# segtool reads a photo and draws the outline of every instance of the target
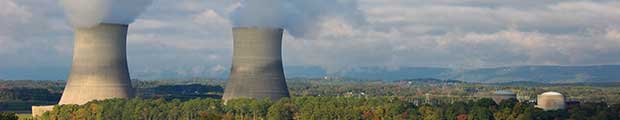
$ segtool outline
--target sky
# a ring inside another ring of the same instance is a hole
[[[296,31],[287,31],[284,36],[283,51],[284,66],[319,66],[330,71],[359,67],[384,67],[397,69],[403,67],[438,67],[460,69],[467,69],[508,66],[549,65],[574,66],[620,64],[620,2],[615,0],[368,0],[348,0],[347,5],[314,13],[322,16],[308,21],[313,23],[299,35]],[[207,76],[229,70],[232,54],[232,28],[235,9],[242,5],[239,0],[154,0],[149,8],[130,25],[127,49],[130,72],[134,78],[147,77],[152,74],[174,73],[190,76]],[[64,79],[69,70],[72,61],[73,29],[58,0],[0,0],[0,73],[0,79]],[[316,5],[327,8],[330,3]],[[22,74],[18,76],[11,76],[12,72]],[[329,14],[336,10],[339,14]]]

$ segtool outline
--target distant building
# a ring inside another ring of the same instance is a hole
[[[343,78],[342,77],[332,76],[325,76],[321,79],[324,80],[331,81],[342,80]]]
[[[344,97],[353,97],[354,95],[354,93],[352,92],[348,92],[344,94]]]
[[[534,101],[535,102],[535,100],[534,100],[528,95],[518,94],[517,96],[517,100],[521,102],[525,102]]]
[[[539,95],[538,95],[536,108],[540,108],[546,111],[549,110],[554,110],[565,109],[566,107],[566,103],[564,95],[560,94],[562,93],[554,92],[546,92]]]
[[[496,104],[500,104],[502,102],[500,101],[511,99],[516,99],[516,94],[514,92],[505,90],[498,90],[500,91],[496,91],[491,95],[493,96],[491,96],[493,100]]]
[[[346,97],[367,97],[365,92],[361,92],[357,93],[358,92],[346,92],[348,93],[344,93],[343,96]]]

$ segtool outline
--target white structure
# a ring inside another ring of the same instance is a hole
[[[538,95],[536,107],[545,110],[554,110],[565,109],[566,105],[565,97],[561,93],[555,92],[546,92],[539,95]]]
[[[250,98],[261,99],[268,98],[274,101],[284,97],[290,97],[283,70],[282,55],[282,41],[283,29],[277,28],[240,27],[233,28],[234,48],[232,66],[228,82],[226,86],[223,98],[224,101],[237,98]]]
[[[86,28],[76,28],[75,32],[73,62],[70,74],[59,104],[61,105],[68,104],[76,104],[81,105],[94,100],[100,100],[116,98],[132,98],[134,93],[130,79],[126,57],[126,41],[128,25],[118,24],[108,24],[102,23],[95,26]],[[44,113],[53,109],[54,105],[46,106],[32,106],[32,115],[36,118]]]
[[[93,100],[101,100],[113,98],[128,98],[133,97],[133,91],[128,70],[126,55],[126,41],[128,25],[116,24],[102,24],[87,28],[76,28],[75,33],[73,63],[69,77],[59,104],[84,104]]]

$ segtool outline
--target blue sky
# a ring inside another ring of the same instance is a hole
[[[338,70],[347,68],[373,66],[394,68],[405,67],[426,67],[471,68],[532,65],[595,65],[620,63],[620,2],[613,0],[504,0],[497,1],[484,0],[350,0],[349,6],[333,10],[342,13],[317,19],[303,36],[292,36],[289,31],[285,34],[283,59],[287,66],[320,66],[329,70]],[[138,77],[156,73],[172,72],[189,76],[206,76],[228,70],[232,51],[231,26],[231,14],[240,4],[238,0],[155,0],[152,4],[130,27],[128,38],[128,59],[132,76]],[[72,58],[72,29],[58,0],[0,0],[0,73],[0,79],[62,79],[69,70]],[[7,74],[18,71],[30,75],[15,77]]]

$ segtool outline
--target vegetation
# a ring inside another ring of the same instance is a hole
[[[0,120],[18,120],[18,116],[14,113],[4,112],[0,112]]]
[[[64,88],[65,83],[61,81],[38,81],[24,80],[6,81],[0,80],[0,111],[30,112],[31,106],[40,105],[50,105],[57,104],[60,99],[62,91]],[[134,82],[137,89],[137,97],[141,98],[152,99],[162,98],[169,100],[174,99],[187,100],[197,98],[219,98],[223,92],[223,88],[219,85],[211,85],[206,83],[206,80],[202,80],[201,83],[189,81],[179,82],[176,84],[171,83],[168,81],[140,81]]]
[[[267,119],[271,120],[294,119],[306,120],[317,119],[387,119],[438,120],[442,119],[453,120],[460,118],[471,120],[538,120],[561,119],[620,119],[620,105],[608,105],[604,103],[588,103],[569,106],[566,110],[546,111],[536,108],[531,104],[509,100],[503,101],[499,106],[490,99],[483,99],[472,101],[461,101],[449,104],[438,104],[434,105],[426,104],[416,106],[412,102],[394,97],[372,97],[368,98],[358,97],[295,97],[290,99],[286,98],[274,102],[267,100],[240,99],[228,101],[225,105],[220,99],[194,99],[186,101],[157,99],[135,99],[127,100],[119,99],[91,102],[84,105],[68,105],[58,106],[52,111],[43,115],[41,119],[54,120],[79,119],[87,120],[92,119],[216,119],[230,120],[235,119],[247,120],[252,119]]]
[[[134,86],[137,90],[137,98],[128,100],[109,100],[92,102],[83,106],[70,105],[57,107],[43,118],[49,119],[148,119],[152,118],[165,119],[312,119],[471,119],[502,119],[506,120],[525,119],[618,119],[620,108],[620,83],[600,84],[561,84],[513,83],[493,84],[469,83],[450,80],[424,79],[401,80],[392,82],[368,80],[341,79],[337,78],[321,79],[297,79],[288,79],[289,88],[292,98],[278,101],[244,99],[228,101],[225,106],[219,99],[223,91],[224,80],[210,80],[196,79],[141,81],[134,81]],[[57,103],[64,85],[62,81],[0,81],[0,111],[28,112],[31,105],[48,105]],[[578,101],[582,103],[572,104],[566,110],[554,111],[544,111],[535,108],[530,100],[534,100],[538,94],[547,91],[555,91],[565,94],[569,101]],[[508,101],[498,105],[488,99],[489,94],[497,90],[511,90],[518,94],[518,100]]]
[[[192,84],[188,85],[163,85],[155,87],[149,88],[144,88],[138,89],[138,97],[143,98],[162,98],[170,100],[170,99],[174,99],[187,100],[195,98],[219,98],[223,92],[223,88],[220,86],[205,85],[197,84]]]

